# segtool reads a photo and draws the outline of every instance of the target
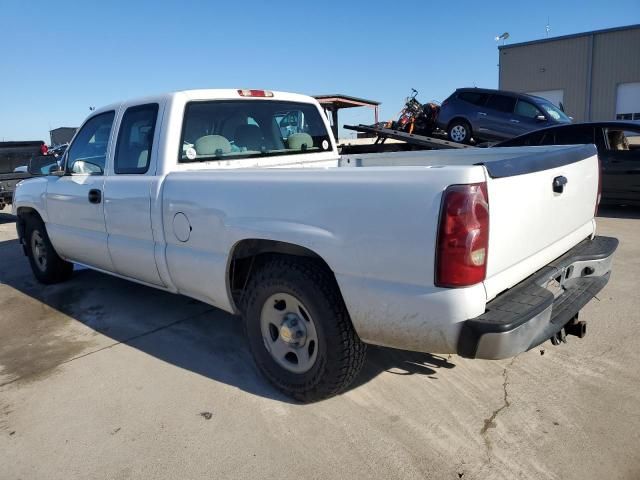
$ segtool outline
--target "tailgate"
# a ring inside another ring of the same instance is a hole
[[[489,244],[485,285],[488,300],[520,282],[594,233],[594,212],[598,190],[599,167],[595,146],[585,146],[555,147],[551,150],[542,149],[529,155],[511,160],[485,163],[489,176],[487,180],[490,213]],[[563,177],[567,181],[563,188],[554,190],[554,179],[563,184]]]

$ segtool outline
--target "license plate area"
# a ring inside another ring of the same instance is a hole
[[[570,265],[561,269],[550,279],[549,279],[545,285],[545,289],[552,293],[555,299],[564,293],[565,289],[565,282],[572,277],[573,269],[573,265]]]

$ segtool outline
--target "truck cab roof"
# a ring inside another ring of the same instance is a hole
[[[298,102],[315,104],[319,106],[319,103],[312,97],[305,95],[280,91],[266,90],[234,89],[188,89],[147,96],[134,98],[120,102],[109,104],[99,108],[94,111],[91,116],[108,111],[117,110],[124,105],[131,105],[153,103],[171,102],[179,99],[185,102],[190,101],[225,100],[248,100],[252,99],[261,100],[276,100]],[[243,95],[239,92],[267,92],[267,95]]]

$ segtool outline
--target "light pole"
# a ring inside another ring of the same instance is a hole
[[[497,42],[501,40],[502,40],[502,45],[504,45],[506,40],[510,37],[508,32],[504,32],[504,33],[495,37],[494,40]],[[500,67],[500,50],[498,50],[499,57],[498,70],[498,88],[500,88],[500,78],[501,74]]]
[[[509,34],[508,32],[504,32],[504,33],[500,35],[495,37],[495,41],[499,41],[502,40],[502,45],[504,45],[506,40],[509,38]]]

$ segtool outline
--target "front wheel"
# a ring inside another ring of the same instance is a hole
[[[354,330],[345,306],[333,277],[323,266],[310,260],[284,257],[275,257],[262,265],[252,277],[247,288],[244,318],[249,345],[258,368],[278,389],[298,400],[307,402],[319,400],[340,393],[353,381],[364,363],[366,348]]]
[[[52,284],[62,282],[70,278],[73,271],[73,264],[62,259],[56,252],[48,236],[44,223],[38,218],[30,217],[25,220],[25,233],[26,249],[32,271],[37,280],[44,284]]]
[[[472,133],[470,125],[466,121],[462,120],[454,120],[449,126],[448,131],[448,135],[450,140],[457,143],[461,143],[468,144],[471,139],[471,133]]]

